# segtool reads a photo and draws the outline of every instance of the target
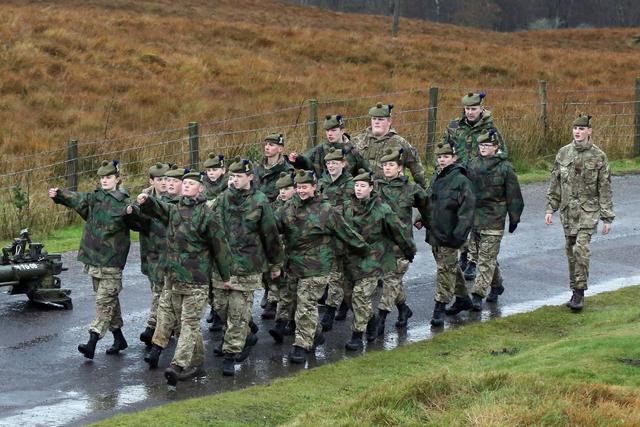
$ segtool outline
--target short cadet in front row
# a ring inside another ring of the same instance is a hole
[[[96,293],[96,317],[89,327],[89,342],[78,345],[78,351],[89,359],[93,359],[97,342],[110,330],[114,338],[113,345],[106,350],[106,354],[113,355],[127,348],[127,343],[122,332],[123,320],[118,296],[122,289],[122,271],[125,265],[130,246],[130,226],[126,217],[126,208],[129,195],[121,186],[120,166],[118,160],[108,161],[104,160],[97,173],[100,178],[100,187],[93,192],[76,192],[54,188],[49,189],[48,194],[56,204],[61,204],[74,210],[86,221],[84,227],[77,258],[84,266],[84,270],[92,279],[93,288]]]
[[[606,154],[593,143],[591,116],[581,115],[573,121],[573,141],[560,149],[556,156],[548,187],[545,222],[549,225],[553,223],[553,213],[559,209],[566,242],[565,248],[569,266],[569,285],[573,293],[566,305],[574,311],[582,310],[584,302],[584,292],[588,287],[590,248],[591,237],[596,233],[599,220],[603,223],[602,234],[607,235],[611,230],[611,224],[614,218],[611,184],[611,172]]]
[[[364,257],[357,254],[349,254],[347,258],[353,281],[351,304],[354,315],[352,326],[352,336],[345,346],[347,350],[354,351],[363,349],[363,336],[365,332],[367,341],[371,342],[377,339],[378,316],[373,313],[373,296],[380,278],[397,269],[396,255],[394,249],[394,245],[398,246],[404,262],[408,265],[414,259],[416,247],[407,230],[391,207],[374,194],[374,174],[361,169],[354,179],[355,184],[353,200],[345,206],[344,215],[346,222],[361,234],[369,246],[369,253]]]
[[[504,230],[506,216],[509,220],[508,233],[513,233],[519,224],[524,204],[517,176],[513,167],[506,159],[505,155],[499,151],[499,142],[494,131],[490,130],[477,137],[480,156],[473,158],[468,164],[468,174],[476,200],[473,227],[469,243],[469,250],[478,267],[472,292],[473,311],[482,311],[482,300],[486,297],[487,302],[495,303],[504,291],[503,281],[497,259]]]
[[[169,385],[175,386],[178,381],[185,381],[201,373],[204,357],[204,346],[200,323],[207,301],[207,295],[213,267],[225,285],[230,286],[230,276],[231,256],[224,232],[213,211],[206,204],[206,198],[201,194],[204,189],[202,173],[192,172],[184,175],[182,179],[182,195],[177,204],[167,203],[142,193],[136,198],[142,212],[157,218],[167,225],[167,252],[166,259],[167,275],[166,280],[171,283],[172,304],[180,314],[181,327],[175,353],[170,365],[164,373]]]
[[[317,302],[330,280],[330,274],[336,262],[332,239],[339,238],[345,245],[346,249],[364,254],[368,248],[363,238],[346,223],[343,217],[317,194],[317,179],[314,172],[300,170],[295,177],[295,182],[297,195],[287,204],[277,219],[279,230],[284,236],[287,259],[286,271],[292,281],[291,286],[296,289],[297,297],[295,315],[296,328],[294,345],[289,354],[289,360],[293,363],[303,363],[306,359],[306,352],[311,352],[315,347],[324,343],[324,339],[319,321]]]

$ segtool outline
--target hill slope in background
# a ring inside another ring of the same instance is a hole
[[[148,1],[62,0],[54,2],[8,1],[0,5],[0,149],[4,154],[25,153],[60,145],[69,138],[96,139],[111,138],[152,129],[184,125],[191,120],[211,119],[260,112],[297,104],[311,97],[327,99],[393,91],[436,84],[465,88],[499,87],[535,89],[537,79],[545,79],[558,87],[576,89],[630,86],[640,67],[640,46],[634,43],[635,29],[569,30],[505,34],[420,21],[403,20],[399,37],[391,40],[389,18],[338,13],[302,7],[271,0],[154,0]]]

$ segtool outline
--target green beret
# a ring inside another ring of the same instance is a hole
[[[490,129],[486,131],[484,131],[478,136],[477,141],[478,144],[489,142],[493,144],[494,145],[498,145],[499,143],[498,139],[497,139],[495,130],[494,129]]]
[[[332,160],[344,160],[345,158],[343,150],[340,148],[336,148],[333,147],[329,148],[328,152],[325,156],[324,161],[326,162]]]
[[[291,187],[294,185],[293,178],[294,180],[293,175],[295,174],[291,173],[281,172],[279,178],[276,182],[276,187],[278,190],[284,188]]]
[[[238,173],[253,174],[253,166],[250,160],[246,159],[241,159],[238,157],[233,160],[233,163],[229,167],[229,171],[232,173]]]
[[[573,122],[573,127],[586,127],[591,128],[591,122],[592,116],[588,115],[584,115],[584,117],[581,113]]]
[[[204,168],[208,169],[209,168],[223,168],[224,166],[224,155],[220,154],[221,155],[216,155],[213,153],[209,153],[207,158],[203,164]]]
[[[344,128],[344,121],[342,116],[340,115],[327,115],[325,118],[324,125],[324,129],[326,130],[330,130],[336,128]]]
[[[387,150],[386,148],[384,155],[380,158],[380,162],[382,163],[386,162],[390,162],[392,161],[398,163],[399,165],[403,164],[402,158],[403,148],[401,148],[398,150],[394,150],[390,148],[388,148]]]
[[[316,184],[317,180],[316,178],[316,174],[312,171],[300,170],[298,170],[295,175],[294,182],[296,184],[303,184],[305,183]]]
[[[97,175],[101,177],[111,175],[119,175],[120,171],[120,163],[118,160],[114,160],[110,161],[105,160],[101,163],[101,167],[97,170]]]
[[[169,165],[165,163],[158,162],[153,166],[149,168],[149,176],[153,178],[156,178],[163,177],[165,174],[169,169]]]
[[[171,168],[166,171],[164,176],[167,177],[172,178],[176,178],[181,179],[188,171],[188,170],[184,168],[180,168],[176,165],[172,165]]]
[[[359,169],[357,174],[353,179],[354,183],[356,181],[365,181],[369,183],[369,184],[373,184],[374,181],[374,177],[372,172],[367,171],[364,169]]]
[[[369,110],[368,115],[371,117],[390,117],[391,115],[391,110],[395,107],[391,104],[386,105],[380,102],[379,101],[376,105]]]
[[[486,96],[486,94],[482,92],[480,93],[475,93],[469,92],[469,93],[462,97],[462,102],[463,106],[477,106],[482,105]]]
[[[449,143],[439,143],[436,148],[435,150],[435,154],[438,155],[456,155],[457,151],[455,147],[455,144]]]
[[[189,171],[182,176],[182,180],[189,179],[202,183],[204,175],[200,172],[196,171]]]
[[[264,140],[265,144],[267,142],[274,143],[278,145],[284,146],[284,135],[280,133],[275,133],[267,136]]]

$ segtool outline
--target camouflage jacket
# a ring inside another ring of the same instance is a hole
[[[270,271],[281,271],[284,256],[280,237],[271,205],[263,193],[253,188],[246,190],[238,190],[230,188],[218,197],[215,204],[215,209],[227,237],[233,261],[231,270],[231,274],[235,276],[244,276],[258,274]]]
[[[126,207],[128,203],[128,193],[123,189],[108,192],[102,189],[98,189],[93,192],[74,192],[66,190],[59,190],[53,201],[73,209],[86,221],[77,257],[78,261],[88,265],[99,267],[113,267],[124,268],[130,247],[130,235],[129,231],[133,226],[126,217]]]
[[[442,246],[454,248],[460,248],[466,241],[473,224],[475,200],[470,181],[467,177],[465,169],[460,165],[456,163],[445,168],[436,175],[427,192],[429,200],[428,211],[428,220],[425,222],[427,226],[427,242],[434,246]]]
[[[406,176],[401,175],[390,180],[384,179],[376,180],[377,190],[382,201],[388,204],[398,216],[402,224],[406,226],[409,237],[413,238],[413,208],[415,207],[423,218],[428,217],[428,201],[426,191],[414,182],[409,180]]]
[[[322,198],[328,202],[337,209],[342,212],[345,203],[349,202],[354,193],[355,184],[350,174],[345,169],[343,172],[335,181],[332,181],[331,176],[327,174],[320,179],[318,183],[318,191],[322,194]]]
[[[217,181],[211,181],[205,174],[203,183],[205,189],[203,194],[208,200],[212,200],[216,198],[222,192],[227,189],[228,184],[228,180],[229,174],[225,172],[225,174],[219,177]]]
[[[396,150],[403,149],[404,165],[411,173],[415,182],[417,182],[421,187],[426,188],[425,171],[421,162],[421,159],[416,149],[412,146],[392,129],[385,135],[379,138],[375,137],[369,127],[362,133],[354,137],[352,141],[364,158],[369,164],[371,171],[375,173],[377,177],[383,178],[381,158],[385,153],[388,148]]]
[[[300,155],[293,164],[295,168],[315,171],[319,178],[328,174],[325,162],[325,157],[330,148],[344,149],[346,153],[345,156],[348,165],[346,169],[352,176],[357,175],[359,169],[369,170],[369,164],[350,140],[347,135],[343,135],[343,142],[333,142],[325,141],[307,151],[304,155]]]
[[[167,226],[166,253],[166,277],[171,281],[193,284],[202,286],[210,284],[212,274],[212,265],[215,264],[218,275],[226,282],[230,277],[230,269],[232,262],[230,251],[224,232],[214,212],[206,205],[204,196],[200,195],[193,198],[181,196],[176,203],[169,203],[150,197],[140,208],[143,213],[158,219]]]
[[[477,138],[481,133],[490,129],[494,129],[496,133],[496,137],[499,142],[500,151],[506,156],[508,155],[507,147],[503,137],[495,125],[490,111],[485,110],[479,120],[474,123],[469,123],[463,114],[461,118],[456,118],[450,122],[443,138],[443,143],[447,143],[451,141],[455,142],[458,150],[458,160],[463,166],[467,167],[469,161],[473,158],[479,156]]]
[[[345,206],[344,217],[348,224],[358,231],[369,245],[369,253],[364,257],[347,254],[352,278],[356,280],[366,277],[379,276],[392,271],[396,268],[396,258],[393,245],[397,245],[405,258],[412,259],[417,251],[414,241],[408,235],[407,228],[401,223],[399,218],[389,205],[383,202],[377,197],[372,197],[366,200],[360,200],[354,197],[352,201]]]
[[[277,220],[279,230],[284,235],[286,252],[288,256],[286,270],[291,278],[301,278],[323,276],[328,274],[335,269],[336,262],[334,250],[331,241],[335,238],[340,239],[349,250],[365,255],[368,247],[362,236],[352,229],[345,221],[342,215],[335,211],[330,204],[324,201],[318,196],[303,201],[296,195],[286,203]]]
[[[575,235],[580,228],[594,228],[600,219],[605,223],[611,223],[614,218],[612,195],[610,179],[611,173],[606,154],[590,141],[584,147],[573,142],[561,148],[557,154],[548,187],[546,213],[552,213],[559,209],[561,221],[568,234]]]
[[[283,155],[280,160],[275,165],[268,167],[266,163],[266,158],[263,158],[260,164],[257,165],[254,172],[257,179],[256,184],[258,190],[265,194],[270,202],[275,201],[280,191],[276,187],[276,182],[279,178],[281,172],[291,173],[294,169],[294,168]]]
[[[476,198],[473,228],[477,230],[504,230],[505,219],[508,214],[510,224],[518,224],[524,207],[524,203],[517,176],[511,164],[501,152],[496,155],[489,157],[478,156],[470,161],[467,176],[471,180],[473,192]]]
[[[137,223],[140,229],[140,244],[141,270],[144,275],[148,276],[151,281],[157,283],[162,283],[164,276],[164,266],[160,264],[161,255],[166,245],[166,227],[157,219],[141,214],[139,209],[134,209],[132,216]],[[162,200],[165,196],[157,193],[153,187],[142,190],[144,193]]]

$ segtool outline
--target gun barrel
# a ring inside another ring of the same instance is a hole
[[[23,263],[4,265],[0,265],[0,286],[8,286],[16,284],[14,282],[19,282],[24,279],[31,279],[40,277],[47,274],[49,270],[47,263],[39,262],[26,262],[28,263]]]

